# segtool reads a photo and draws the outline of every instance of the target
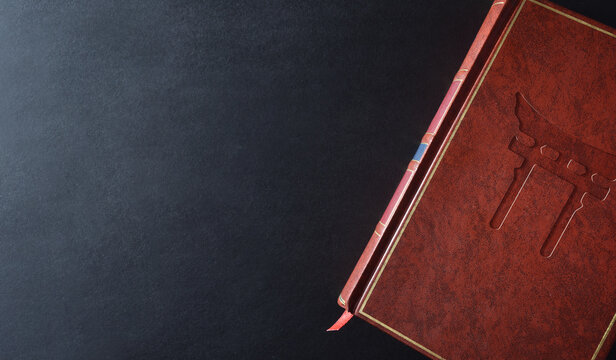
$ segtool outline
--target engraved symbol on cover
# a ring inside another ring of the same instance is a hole
[[[520,132],[534,140],[531,145],[525,144],[518,135],[514,136],[510,142],[509,149],[523,158],[522,165],[514,170],[514,177],[490,223],[491,227],[500,229],[535,166],[539,166],[562,179],[573,185],[574,189],[558,217],[541,249],[541,254],[546,257],[550,257],[559,243],[575,213],[583,207],[582,201],[587,194],[592,197],[602,201],[606,199],[610,191],[610,182],[616,181],[616,156],[587,144],[576,138],[564,132],[541,116],[519,91],[516,95],[516,103],[515,114],[518,119]]]

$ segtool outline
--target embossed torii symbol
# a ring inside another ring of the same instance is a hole
[[[582,201],[587,194],[599,200],[605,200],[610,192],[610,181],[616,181],[616,156],[584,143],[580,140],[565,133],[540,115],[518,91],[516,95],[516,104],[515,113],[519,121],[519,130],[534,140],[533,145],[526,145],[515,136],[511,141],[508,149],[524,158],[522,165],[514,170],[514,178],[493,217],[490,224],[494,229],[500,229],[523,187],[535,166],[539,166],[573,185],[574,189],[556,221],[541,249],[541,254],[547,257],[551,256],[576,212],[583,207]]]

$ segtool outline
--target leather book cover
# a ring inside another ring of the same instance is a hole
[[[337,302],[347,310],[335,329],[354,314],[434,359],[605,359],[614,341],[616,316],[616,161],[616,31],[549,2],[537,0],[495,1],[469,52],[381,221]]]

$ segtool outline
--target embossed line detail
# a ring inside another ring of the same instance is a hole
[[[560,154],[559,152],[553,149],[547,145],[543,145],[540,149],[541,154],[547,157],[552,160],[556,161],[559,158]]]
[[[522,167],[514,169],[514,178],[511,184],[493,217],[490,224],[495,229],[500,229],[510,212],[523,189],[536,165],[532,165],[530,168],[522,166]]]
[[[509,150],[519,155],[524,159],[521,166],[514,170],[514,177],[494,215],[490,224],[494,229],[500,229],[535,165],[539,166],[573,185],[574,189],[541,248],[541,255],[549,258],[553,255],[575,213],[583,207],[583,200],[587,194],[599,200],[605,200],[609,192],[609,184],[602,185],[593,180],[594,176],[586,176],[588,168],[599,169],[611,179],[616,179],[616,156],[587,144],[576,138],[562,131],[539,114],[519,91],[516,95],[515,115],[518,119],[520,132],[534,139],[534,144],[529,146],[521,142],[518,136],[514,136],[509,145]]]
[[[567,165],[567,168],[574,172],[575,174],[579,175],[583,175],[585,174],[587,170],[585,166],[579,163],[574,160],[570,159]]]
[[[573,185],[574,189],[557,219],[541,248],[540,253],[547,258],[551,257],[569,225],[575,213],[583,207],[583,200],[587,194],[601,201],[605,200],[610,190],[609,183],[595,181],[598,177],[598,172],[590,172],[594,175],[589,175],[588,168],[599,169],[611,179],[616,179],[616,156],[587,144],[561,130],[546,119],[532,106],[522,94],[518,92],[516,96],[515,114],[519,122],[519,132],[535,140],[533,144],[528,145],[520,141],[519,134],[513,137],[509,146],[510,150],[523,158],[521,166],[514,170],[514,178],[505,194],[490,223],[493,228],[500,229],[532,170],[537,165]]]

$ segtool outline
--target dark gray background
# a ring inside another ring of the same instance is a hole
[[[330,359],[423,358],[419,354],[358,319],[336,334],[323,331],[341,314],[335,300],[365,245],[492,3],[488,1],[300,1],[109,1],[89,2],[27,1],[0,4],[0,358],[7,359]],[[615,8],[600,1],[562,1],[558,3],[616,27]]]

